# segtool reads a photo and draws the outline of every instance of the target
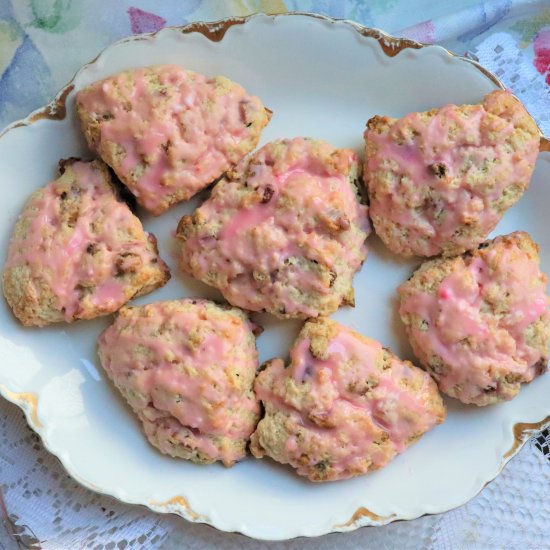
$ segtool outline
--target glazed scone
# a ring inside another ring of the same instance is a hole
[[[225,466],[230,466],[245,456],[247,442],[257,423],[259,416],[259,403],[252,390],[258,364],[254,332],[255,327],[243,312],[235,308],[222,307],[205,300],[182,299],[149,304],[144,306],[122,308],[114,323],[100,337],[98,343],[99,355],[103,368],[140,419],[149,442],[163,453],[198,463],[222,461]]]
[[[494,228],[507,209],[520,199],[529,184],[539,149],[539,132],[536,124],[520,102],[508,92],[498,90],[488,94],[479,105],[448,105],[428,112],[412,113],[400,119],[377,116],[369,120],[364,136],[366,144],[365,179],[370,201],[370,215],[376,232],[390,250],[403,256],[453,256],[474,248],[483,241]]]
[[[350,478],[382,467],[445,418],[445,410],[435,383],[426,372],[398,358],[379,344],[325,317],[306,322],[290,353],[291,364],[286,367],[282,359],[270,360],[256,377],[255,390],[265,409],[265,414],[251,438],[251,453],[258,458],[268,456],[281,463],[290,465],[301,475],[313,481],[327,481]]]
[[[239,85],[221,76],[210,78],[174,65],[161,65],[122,72],[92,84],[78,92],[76,100],[78,114],[89,146],[100,155],[135,196],[141,205],[154,214],[160,214],[175,203],[186,200],[213,182],[255,148],[263,128],[269,122],[270,114],[258,98],[249,94]]]
[[[148,293],[165,284],[170,276],[168,268],[158,255],[155,237],[145,232],[139,220],[119,197],[113,185],[107,166],[101,161],[84,162],[71,159],[60,163],[60,177],[32,194],[17,221],[10,242],[3,278],[4,295],[17,318],[26,326],[41,326],[61,321],[71,322],[80,319],[90,319],[116,311],[132,298]]]
[[[253,311],[267,311],[281,318],[306,318],[334,312],[342,303],[353,304],[353,277],[367,255],[365,240],[370,231],[366,206],[360,203],[356,182],[360,172],[356,152],[344,149],[336,149],[322,141],[303,138],[271,142],[241,163],[214,187],[210,198],[191,215],[184,216],[179,223],[176,236],[180,241],[179,265],[183,271],[218,289],[231,304]]]
[[[539,270],[538,248],[527,233],[516,232],[484,243],[474,252],[450,259],[437,259],[425,262],[398,290],[400,298],[400,313],[416,356],[435,379],[443,392],[464,402],[482,406],[512,399],[519,392],[521,383],[530,381],[547,369],[550,332],[550,320],[546,290],[547,277]]]

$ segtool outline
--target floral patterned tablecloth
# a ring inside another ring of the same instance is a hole
[[[438,43],[460,54],[469,54],[491,70],[524,101],[546,135],[550,135],[550,0],[437,0],[119,0],[0,0],[0,128],[50,101],[79,68],[115,40],[131,34],[154,31],[166,25],[180,25],[199,20],[212,20],[257,12],[309,11],[344,18],[427,43]],[[519,548],[550,548],[550,437],[547,431],[532,440],[493,483],[467,505],[446,514],[338,535],[280,543],[261,543],[186,522],[176,517],[156,515],[140,507],[126,506],[110,498],[94,494],[76,484],[65,473],[56,459],[44,450],[37,436],[28,429],[20,410],[0,398],[0,504],[0,550],[27,547],[55,549],[92,548],[96,549],[133,548],[268,548],[272,549],[325,548]]]

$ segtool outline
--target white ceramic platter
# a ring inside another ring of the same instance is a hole
[[[134,417],[103,375],[96,356],[95,340],[111,319],[38,329],[22,329],[2,300],[0,308],[1,343],[0,390],[5,397],[23,407],[30,424],[73,477],[91,489],[162,512],[174,512],[194,521],[259,538],[276,539],[317,535],[445,511],[468,501],[496,476],[532,430],[550,423],[550,374],[525,387],[515,401],[487,408],[464,407],[448,399],[448,419],[383,470],[344,482],[312,485],[268,460],[245,460],[229,470],[217,465],[202,467],[162,456],[147,444]],[[0,227],[0,253],[4,258],[11,229],[29,193],[53,178],[59,158],[88,155],[74,112],[74,92],[91,82],[121,70],[150,64],[173,63],[210,75],[223,74],[244,85],[275,112],[261,143],[277,138],[304,135],[326,139],[336,146],[361,149],[365,121],[374,114],[400,115],[449,103],[476,102],[500,84],[474,63],[451,55],[442,48],[397,40],[353,24],[304,15],[257,17],[162,30],[156,34],[134,37],[113,45],[80,71],[52,105],[11,126],[0,139],[0,180],[4,189]],[[395,287],[409,276],[416,262],[398,261],[372,236],[369,257],[355,280],[356,308],[342,308],[334,318],[382,342],[403,357],[412,358],[395,311]],[[540,155],[529,192],[503,219],[494,234],[520,229],[529,231],[541,246],[543,269],[550,272],[550,234],[546,228],[550,207],[550,152]],[[179,274],[172,257],[172,233],[181,215],[194,209],[195,200],[156,219],[143,214],[144,227],[157,235],[163,257],[170,265],[174,277],[166,287],[140,299],[138,303],[189,296],[219,297],[216,292]],[[286,354],[300,324],[278,321],[266,315],[257,317],[266,329],[258,342],[261,360]]]

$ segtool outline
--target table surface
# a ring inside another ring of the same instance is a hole
[[[154,31],[166,25],[180,25],[199,20],[212,20],[261,11],[271,13],[303,10],[351,20],[427,43],[438,43],[462,55],[468,52],[493,72],[523,100],[545,133],[550,136],[550,1],[512,0],[473,1],[393,0],[177,0],[158,2],[151,0],[0,0],[0,128],[47,103],[80,67],[113,41],[131,34]],[[0,515],[7,529],[0,528],[0,550],[15,548],[213,548],[350,548],[550,548],[550,457],[548,432],[534,439],[512,460],[499,477],[467,505],[446,514],[429,516],[410,522],[398,522],[385,527],[364,529],[348,534],[279,543],[260,543],[237,535],[220,533],[206,526],[191,524],[172,516],[159,516],[139,507],[131,507],[82,488],[67,476],[57,460],[44,450],[37,436],[28,429],[20,410],[0,398],[0,498]]]

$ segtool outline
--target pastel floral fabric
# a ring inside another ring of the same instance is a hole
[[[492,33],[507,32],[544,78],[550,94],[550,5],[548,0],[494,0],[481,2],[469,0],[419,0],[412,2],[408,0],[182,0],[174,1],[132,0],[0,0],[0,126],[4,126],[49,101],[81,65],[93,58],[102,49],[114,41],[133,33],[153,32],[166,25],[183,25],[194,20],[214,20],[229,16],[241,16],[260,11],[271,13],[302,11],[322,13],[337,18],[348,18],[368,26],[381,28],[394,35],[408,37],[426,43],[439,43],[460,54],[470,51]]]

